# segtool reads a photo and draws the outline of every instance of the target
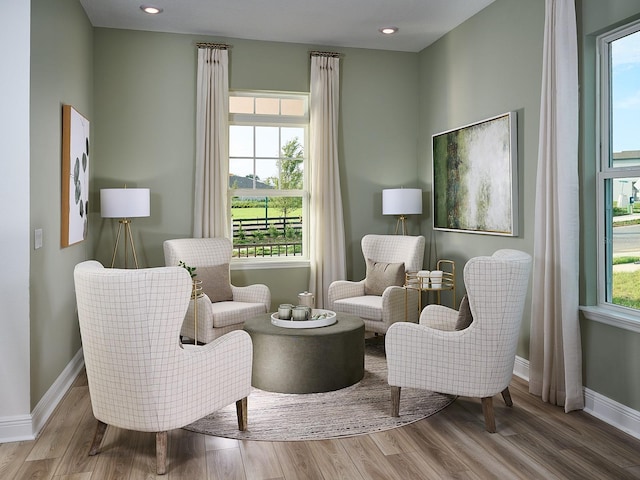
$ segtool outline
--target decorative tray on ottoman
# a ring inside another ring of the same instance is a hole
[[[334,324],[337,320],[335,312],[329,310],[319,309],[313,309],[311,319],[301,321],[287,320],[283,320],[279,318],[278,312],[271,314],[271,323],[277,326],[287,328],[293,328],[302,329],[322,327]]]

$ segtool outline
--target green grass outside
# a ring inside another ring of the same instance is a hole
[[[640,309],[640,293],[638,286],[640,283],[640,270],[633,272],[613,272],[613,283],[612,302],[613,304],[638,309]]]
[[[241,208],[232,208],[231,210],[233,219],[265,218],[265,207],[243,207]],[[275,217],[283,216],[282,210],[278,208],[268,208],[266,216]],[[295,209],[287,212],[287,216],[300,216],[302,213],[302,209]]]
[[[640,257],[628,256],[622,256],[618,257],[614,257],[612,263],[614,265],[633,263],[640,261]]]

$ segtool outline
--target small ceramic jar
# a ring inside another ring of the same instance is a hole
[[[309,312],[308,307],[304,306],[297,306],[292,309],[292,319],[295,321],[304,321],[308,319]]]
[[[282,320],[289,320],[292,318],[292,314],[293,306],[292,304],[281,304],[278,308],[278,318]]]

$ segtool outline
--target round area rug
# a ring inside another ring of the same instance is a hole
[[[452,403],[456,397],[418,389],[402,388],[400,404],[400,416],[396,418],[390,416],[390,388],[387,382],[387,368],[384,350],[384,338],[377,337],[366,340],[365,353],[365,373],[363,379],[355,385],[333,392],[309,394],[284,394],[267,392],[254,388],[248,398],[248,429],[244,432],[238,431],[235,403],[224,408],[183,428],[204,434],[235,439],[277,441],[315,440],[344,437],[381,431],[409,424],[437,413]]]

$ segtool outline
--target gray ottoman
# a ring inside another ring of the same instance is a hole
[[[245,321],[244,330],[248,332],[253,342],[253,360],[252,385],[262,390],[283,393],[313,393],[337,390],[355,384],[364,377],[364,323],[360,318],[339,313],[335,324],[329,326],[309,329],[292,329],[275,326],[271,323],[270,314],[262,315]]]

